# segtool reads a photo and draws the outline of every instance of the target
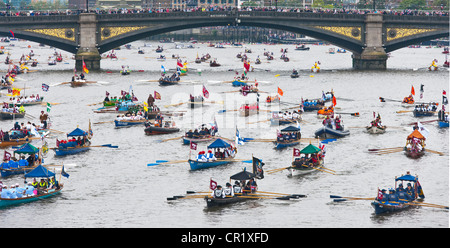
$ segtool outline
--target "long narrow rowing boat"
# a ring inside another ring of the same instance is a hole
[[[43,199],[59,194],[63,188],[63,185],[61,184],[59,189],[49,189],[48,192],[40,195],[36,195],[18,198],[12,198],[14,199],[6,198],[0,198],[0,208],[8,206],[31,202]]]
[[[115,126],[116,128],[127,127],[139,125],[146,124],[144,123],[148,121],[145,119],[141,119],[143,120],[114,120]]]

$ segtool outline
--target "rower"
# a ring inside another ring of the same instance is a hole
[[[216,189],[211,193],[211,196],[215,198],[225,198],[225,195],[221,185],[218,185]]]
[[[235,185],[234,183],[233,188],[234,193],[241,193],[242,191],[241,185],[240,185],[239,181],[235,181]]]
[[[389,194],[387,196],[387,201],[392,202],[396,202],[398,201],[398,197],[395,193],[395,190],[391,188],[390,190],[389,188]]]
[[[233,197],[234,195],[234,189],[233,189],[231,184],[227,182],[226,184],[226,188],[223,191],[225,196],[229,196]]]

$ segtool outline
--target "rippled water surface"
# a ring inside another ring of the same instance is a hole
[[[253,44],[245,46],[253,50],[248,56],[253,62],[258,55],[264,63],[258,65],[252,64],[254,71],[248,74],[250,80],[258,80],[260,90],[275,95],[279,86],[284,92],[282,100],[286,102],[299,102],[301,98],[317,98],[325,91],[334,90],[340,112],[349,113],[360,112],[360,118],[342,114],[343,122],[352,134],[328,144],[325,162],[326,167],[336,171],[336,175],[318,171],[301,177],[288,177],[284,171],[267,175],[257,182],[261,191],[306,194],[306,198],[284,201],[272,199],[253,200],[215,209],[207,209],[204,199],[191,199],[167,201],[167,197],[184,194],[187,190],[208,191],[210,177],[222,185],[229,181],[229,177],[243,169],[251,170],[251,164],[237,162],[229,165],[197,171],[190,171],[188,163],[153,166],[146,166],[158,160],[187,160],[190,150],[179,139],[161,143],[157,140],[180,137],[183,132],[161,136],[146,136],[142,127],[116,129],[112,122],[93,125],[93,145],[111,144],[118,145],[119,149],[95,148],[81,154],[57,158],[51,150],[45,163],[64,164],[70,178],[62,178],[65,188],[59,196],[33,203],[0,209],[0,227],[142,227],[449,227],[448,210],[421,207],[389,215],[375,216],[369,201],[333,202],[329,195],[361,197],[376,197],[377,189],[394,187],[394,178],[409,171],[420,178],[427,202],[448,206],[449,186],[449,142],[448,129],[440,129],[435,121],[425,125],[430,131],[426,144],[429,149],[445,152],[445,156],[429,153],[417,160],[408,159],[402,152],[382,155],[368,154],[367,149],[403,146],[412,129],[406,124],[418,120],[410,113],[395,113],[405,109],[396,102],[380,102],[379,97],[401,100],[408,95],[413,85],[418,98],[420,85],[424,85],[423,101],[441,101],[442,90],[449,92],[449,73],[446,68],[433,73],[425,70],[435,58],[441,66],[445,59],[442,48],[405,48],[392,52],[386,71],[354,71],[351,67],[351,53],[329,54],[328,49],[335,46],[311,46],[311,51],[294,51],[295,45],[269,45]],[[164,63],[156,60],[155,46],[162,44],[139,41],[132,43],[131,49],[116,50],[118,61],[102,59],[100,72],[90,72],[86,78],[99,82],[85,87],[73,88],[61,82],[68,82],[73,74],[74,61],[71,54],[62,51],[64,61],[54,66],[47,66],[47,58],[55,50],[32,42],[14,41],[14,47],[2,43],[15,61],[32,49],[40,63],[31,73],[18,75],[15,86],[25,88],[25,94],[38,93],[54,104],[50,113],[53,129],[69,132],[76,128],[87,129],[89,120],[93,123],[113,121],[116,114],[99,114],[92,111],[101,105],[87,106],[102,101],[107,91],[114,95],[131,88],[141,102],[156,90],[163,97],[155,103],[164,110],[185,111],[185,116],[172,118],[183,131],[204,123],[210,123],[216,118],[221,136],[234,139],[236,125],[243,137],[274,139],[278,127],[271,127],[265,112],[245,118],[234,111],[218,113],[220,109],[235,110],[244,102],[256,102],[256,95],[242,96],[227,81],[233,80],[236,69],[241,74],[244,66],[235,56],[245,48],[213,48],[203,44],[195,44],[193,49],[176,49],[174,44],[163,43],[167,59]],[[277,151],[270,142],[252,142],[238,147],[237,159],[251,159],[252,155],[265,161],[265,170],[290,166],[293,148]],[[178,86],[160,87],[157,82],[162,64],[168,70],[176,69],[176,60],[170,58],[175,53],[188,62],[189,72]],[[178,107],[163,106],[186,101],[189,94],[199,95],[203,84],[211,94],[209,100],[223,101],[225,104],[209,104],[201,109],[190,110],[185,104]],[[322,122],[314,113],[305,113],[301,125],[302,138],[312,137]],[[374,111],[380,114],[384,124],[390,127],[384,135],[369,135],[363,128],[372,120]],[[213,69],[207,64],[194,64],[195,56],[209,53],[223,66]],[[37,117],[46,106],[34,106],[26,108],[29,114]],[[1,179],[6,184],[23,183],[22,176]],[[321,73],[312,75],[309,70],[315,61],[320,61]],[[288,48],[289,63],[279,60],[281,48]],[[64,138],[64,134],[55,133],[48,140],[51,148],[55,145],[55,138]],[[131,67],[132,74],[125,76],[119,74],[122,65]],[[6,130],[13,126],[13,121],[0,121],[1,129]],[[274,53],[275,60],[267,61],[263,55],[264,50]],[[288,77],[294,68],[300,71],[301,76],[295,80]],[[8,68],[3,62],[6,55],[0,55],[0,69],[4,74]],[[51,86],[48,92],[41,91],[42,82]],[[297,148],[304,148],[310,142],[302,142]],[[138,54],[137,47],[143,48],[146,54]],[[199,149],[206,149],[207,144],[199,143]],[[438,117],[424,117],[419,120],[432,120]],[[261,103],[268,93],[261,93]],[[263,102],[260,109],[270,109]]]

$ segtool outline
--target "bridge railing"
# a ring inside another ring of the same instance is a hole
[[[383,20],[386,21],[396,21],[415,22],[446,22],[448,23],[450,19],[450,16],[423,16],[405,15],[383,15]]]
[[[1,21],[0,24],[7,23],[18,23],[22,22],[26,23],[35,22],[75,22],[79,20],[79,19],[78,15],[53,15],[47,16],[41,15],[43,16],[7,16],[1,17]]]
[[[286,12],[264,11],[240,11],[239,16],[263,17],[276,17],[297,18],[320,19],[326,18],[327,19],[332,19],[353,20],[364,20],[366,15],[354,15],[334,13],[322,13],[300,12]]]
[[[179,12],[159,13],[144,13],[110,14],[97,14],[97,20],[102,21],[110,20],[127,19],[137,19],[160,18],[166,18],[164,19],[173,18],[177,18],[200,17],[232,17],[233,15],[231,11],[220,11],[214,12],[216,11],[198,12],[183,12]]]

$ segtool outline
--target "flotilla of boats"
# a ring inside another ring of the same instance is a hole
[[[336,98],[333,91],[322,94],[322,98],[301,100],[292,112],[271,112],[270,126],[290,125],[276,132],[276,139],[241,138],[237,129],[234,142],[217,134],[218,127],[215,122],[207,128],[203,125],[193,132],[191,130],[181,137],[168,139],[165,141],[181,138],[184,145],[189,145],[189,159],[180,161],[157,160],[152,166],[161,164],[188,163],[191,170],[202,170],[237,162],[252,163],[253,172],[244,170],[230,177],[230,181],[235,180],[234,186],[227,182],[224,189],[210,178],[210,191],[202,194],[187,191],[188,195],[169,198],[167,200],[198,198],[204,199],[207,207],[219,207],[252,199],[272,199],[285,200],[303,198],[307,195],[269,192],[259,190],[256,181],[264,178],[263,160],[252,156],[251,160],[236,159],[237,146],[247,142],[272,142],[277,150],[293,147],[293,162],[287,167],[270,170],[266,170],[266,175],[285,170],[290,177],[299,176],[319,171],[336,175],[336,171],[325,166],[325,144],[350,135],[350,131],[344,128],[341,117],[342,113],[335,112]],[[181,128],[177,127],[174,120],[163,120],[170,113],[160,111],[153,101],[161,97],[156,90],[152,101],[138,102],[133,93],[122,91],[122,99],[109,99],[108,95],[102,103],[102,107],[93,112],[98,113],[122,113],[113,121],[116,128],[138,126],[144,126],[144,135],[153,135],[174,134],[180,132]],[[1,148],[22,145],[13,153],[34,155],[46,150],[54,150],[56,156],[68,156],[88,151],[93,147],[101,147],[118,148],[109,144],[97,146],[91,144],[93,133],[90,121],[88,131],[77,128],[66,134],[67,139],[56,140],[56,147],[49,149],[46,145],[39,149],[30,144],[32,137],[10,140],[3,140],[3,132]],[[414,206],[439,206],[435,204],[426,205],[415,200],[424,197],[418,178],[407,174],[398,178],[394,181],[406,181],[411,189],[403,191],[396,187],[392,194],[396,194],[396,200],[380,189],[377,197],[368,198],[329,196],[336,201],[360,199],[370,199],[376,214],[399,211]],[[55,174],[51,172],[42,164],[40,159],[31,161],[24,165],[8,158],[8,163],[4,162],[0,168],[3,177],[24,174],[26,178],[55,178]],[[441,154],[425,147],[426,134],[422,126],[418,125],[406,139],[407,143],[404,147],[375,149],[378,155],[402,151],[410,158],[417,159],[424,155],[426,151]],[[57,182],[48,187],[36,187],[38,192],[23,195],[22,197],[10,198],[3,194],[0,198],[0,207],[29,202],[53,196],[61,192],[64,184]],[[320,118],[324,118],[321,127],[314,132],[314,136],[304,148],[298,149],[303,140],[299,122],[302,122],[302,114],[315,111]],[[413,112],[414,117],[431,116],[436,113],[438,104],[434,103],[417,105],[411,94],[399,103],[416,106]],[[187,66],[177,59],[177,71],[170,77],[165,76],[165,70],[158,82],[161,86],[178,84],[181,76],[187,75]],[[242,88],[238,91],[244,95],[254,93],[259,97],[261,90],[248,83],[248,78],[244,75],[235,78],[230,85]],[[246,117],[262,112],[258,102],[244,104],[238,109],[239,115]],[[386,132],[387,127],[381,124],[380,114],[365,129],[370,134],[382,134]],[[190,108],[202,107],[208,94],[203,91],[203,95],[190,97],[188,103]],[[23,118],[26,112],[12,113],[1,111],[1,120]],[[442,109],[438,114],[440,127],[448,127],[448,117]],[[282,93],[273,97],[267,96],[266,103],[281,103]],[[204,151],[200,151],[195,157],[191,157],[191,153],[198,150],[198,143],[209,143]],[[198,64],[212,58],[208,53],[200,58],[198,54],[194,62]],[[314,74],[320,72],[320,62],[316,61],[311,69]],[[35,101],[21,104],[27,107],[42,103],[43,97]],[[240,53],[236,57],[241,58],[248,73],[249,61]],[[282,49],[281,60],[288,62],[287,49]],[[301,44],[294,49],[300,51],[307,51],[311,48]],[[210,61],[210,67],[222,66],[215,59]],[[122,67],[121,75],[126,75],[131,72],[128,68]],[[290,78],[299,78],[299,72],[294,69]],[[273,60],[273,53],[264,52],[268,60]],[[86,83],[84,79],[71,81],[73,87],[79,82]],[[429,70],[438,70],[434,60]],[[61,62],[63,57],[59,53],[54,61]],[[165,50],[159,45],[155,53],[161,53]],[[324,106],[328,101],[333,101],[333,106]],[[216,48],[227,48],[221,44],[215,44]],[[312,140],[318,140],[318,147],[312,144]],[[346,53],[344,49],[338,49],[337,53]],[[164,54],[159,56],[158,60],[165,60]],[[253,53],[247,47],[244,53]],[[329,50],[330,55],[335,53],[334,48]],[[256,64],[262,63],[258,56]],[[383,103],[387,99],[379,97]],[[445,205],[439,207],[449,209]],[[143,55],[141,48],[138,53]]]

